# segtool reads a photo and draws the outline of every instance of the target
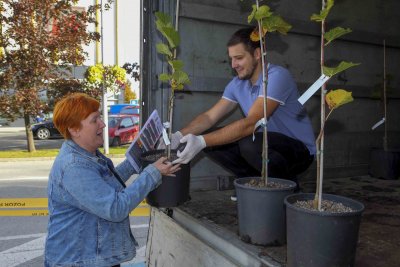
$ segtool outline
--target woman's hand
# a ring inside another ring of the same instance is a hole
[[[174,166],[171,162],[167,161],[167,159],[166,157],[162,157],[152,164],[154,165],[153,166],[159,170],[162,175],[167,176],[176,176],[174,173],[180,170],[180,164],[175,164]]]

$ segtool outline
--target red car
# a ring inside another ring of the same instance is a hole
[[[108,120],[108,125],[109,141],[110,145],[115,146],[119,146],[123,144],[131,143],[134,139],[136,135],[139,131],[139,115],[127,115],[119,114],[117,115],[109,115]]]

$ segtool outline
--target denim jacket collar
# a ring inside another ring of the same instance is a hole
[[[68,139],[65,141],[66,145],[70,146],[72,149],[81,154],[87,156],[91,158],[96,158],[96,156],[95,156],[91,153],[81,147],[76,143],[72,140],[70,139]],[[97,151],[96,149],[96,153],[97,155]]]
[[[99,162],[99,159],[104,160],[102,161],[107,162],[107,158],[97,149],[96,150],[96,155],[94,155],[78,145],[77,143],[70,139],[69,139],[65,141],[65,144],[70,147],[76,152],[82,155],[83,156],[87,157],[96,162]]]

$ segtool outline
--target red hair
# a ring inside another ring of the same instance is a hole
[[[90,114],[99,110],[100,104],[97,100],[83,93],[73,93],[66,96],[56,103],[53,113],[53,122],[55,126],[65,139],[71,139],[71,135],[67,128],[77,129],[81,129],[81,121],[87,118]]]

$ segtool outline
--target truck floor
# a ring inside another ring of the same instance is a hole
[[[324,181],[324,193],[336,194],[349,197],[362,202],[365,206],[365,210],[363,214],[360,229],[355,266],[364,267],[377,267],[381,266],[390,267],[399,266],[400,262],[400,254],[398,253],[400,245],[400,180],[383,180],[366,176],[353,177],[336,179],[329,179]],[[237,235],[238,228],[236,202],[229,200],[234,190],[226,190],[222,191],[212,190],[210,191],[203,191],[191,192],[191,200],[180,207],[183,210],[195,218],[209,221],[217,226],[228,230]],[[267,256],[284,265],[286,260],[286,246],[281,246],[269,247],[255,246],[259,252],[259,256]],[[315,192],[315,182],[300,182],[302,192]]]

